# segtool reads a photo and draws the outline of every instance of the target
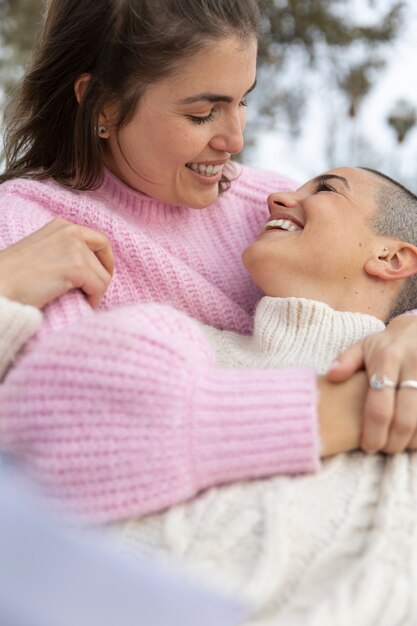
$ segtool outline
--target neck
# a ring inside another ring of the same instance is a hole
[[[342,312],[359,313],[373,316],[386,323],[398,292],[398,286],[393,283],[399,281],[384,281],[372,278],[358,281],[344,285],[338,284],[338,286],[315,283],[286,286],[282,289],[276,289],[264,295],[280,298],[300,298],[320,302],[327,305],[336,311]]]

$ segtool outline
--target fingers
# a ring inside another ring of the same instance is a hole
[[[396,454],[410,448],[412,440],[417,437],[417,390],[410,388],[392,388],[386,387],[382,389],[369,389],[364,409],[365,416],[361,441],[362,448],[369,452],[382,451],[388,454]],[[387,378],[393,381],[411,380],[411,374],[407,377],[403,374],[395,373],[395,369],[386,365],[381,365],[381,371],[385,368]]]
[[[78,262],[77,272],[74,276],[74,287],[78,287],[85,293],[90,304],[94,308],[98,307],[111,281],[114,269],[114,257],[108,239],[104,234],[87,227],[74,225],[69,226],[75,230],[75,236],[86,245],[81,249],[82,260]]]
[[[383,448],[383,451],[389,454],[393,454],[401,452],[409,448],[417,427],[417,421],[415,407],[415,391],[413,395],[412,390],[401,390],[398,395],[402,400],[398,400],[389,432],[387,442]]]
[[[112,279],[112,274],[106,270],[99,260],[94,255],[94,259],[91,260],[91,264],[89,268],[85,268],[81,274],[81,281],[78,286],[86,295],[88,301],[93,308],[97,308],[99,305]]]
[[[361,447],[368,452],[375,452],[383,449],[387,442],[391,423],[395,410],[395,389],[387,388],[377,390],[369,388],[365,402],[364,409],[364,417],[361,441]],[[390,375],[385,375],[392,380],[396,380],[395,372]]]
[[[410,450],[417,450],[417,428],[411,439],[407,449]]]
[[[363,341],[359,341],[352,345],[344,352],[339,355],[337,359],[332,365],[327,374],[328,379],[334,382],[340,382],[348,379],[357,371],[363,369],[364,365]]]
[[[75,288],[82,289],[93,308],[98,306],[111,280],[114,268],[114,260],[110,245],[105,235],[87,227],[77,225],[58,217],[19,242],[0,252],[0,294],[6,297],[41,308],[48,303]]]
[[[387,441],[383,449],[387,453],[392,454],[404,451],[410,447],[411,442],[417,431],[417,389],[410,387],[401,387],[401,382],[406,381],[415,381],[417,378],[417,358],[411,355],[406,364],[401,370],[399,378],[399,387],[396,392],[395,397],[395,406],[393,416],[388,435]]]
[[[61,225],[64,230],[62,231],[67,247],[67,260],[68,278],[72,288],[79,288],[85,293],[90,304],[94,308],[98,307],[110,283],[114,269],[114,257],[108,239],[104,234],[87,227],[75,225],[67,222]]]
[[[114,270],[114,257],[108,239],[104,234],[86,227],[80,227],[80,233],[89,248],[97,257],[101,264],[110,275],[112,275]]]
[[[361,445],[364,450],[370,452],[375,452],[383,449],[387,443],[391,425],[396,408],[396,397],[395,388],[386,386],[375,390],[370,384],[365,402],[364,411],[364,418],[361,441]],[[400,355],[391,347],[383,346],[370,349],[366,365],[369,380],[375,374],[380,377],[384,377],[396,385],[399,379],[401,366]],[[373,337],[377,342],[384,333],[379,333]]]

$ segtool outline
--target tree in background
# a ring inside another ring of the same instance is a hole
[[[400,99],[395,104],[387,119],[389,125],[395,132],[398,143],[402,143],[412,128],[415,127],[417,120],[417,116],[416,107],[406,100]]]
[[[298,62],[303,61],[305,69],[322,69],[325,64],[331,69],[326,71],[332,81],[346,96],[349,115],[354,117],[362,101],[372,88],[379,72],[384,66],[382,54],[385,47],[394,41],[400,32],[405,18],[405,6],[402,0],[392,0],[392,6],[380,17],[378,25],[364,26],[352,17],[351,3],[344,0],[274,0],[265,3],[260,0],[264,14],[264,33],[260,48],[260,66],[267,69],[267,74],[284,72],[293,55],[297,55]],[[303,98],[298,97],[303,90],[302,77],[296,75],[290,90],[286,90],[280,97],[287,111],[293,110],[293,98],[298,111]],[[376,0],[368,0],[368,4],[375,5]],[[273,108],[269,108],[273,115]]]
[[[43,0],[0,0],[0,84],[4,90],[8,89],[21,75],[34,39],[39,29],[44,5]]]
[[[303,112],[306,99],[304,78],[309,69],[323,72],[329,85],[338,89],[346,98],[346,112],[351,117],[355,117],[366,96],[370,93],[385,65],[384,54],[401,32],[406,18],[406,6],[403,0],[392,0],[391,5],[379,16],[378,25],[361,25],[360,20],[352,16],[351,3],[345,0],[276,0],[266,1],[260,0],[264,15],[262,40],[259,53],[260,79],[262,86],[262,103],[259,108],[263,116],[269,116],[273,123],[278,113],[286,115],[291,126],[296,129]],[[280,88],[280,74],[286,76],[295,56],[297,68],[304,68],[292,74],[292,79]],[[363,3],[375,8],[379,0],[364,0]]]

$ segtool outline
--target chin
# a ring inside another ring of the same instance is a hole
[[[244,250],[242,254],[242,260],[243,264],[251,276],[256,283],[255,277],[258,272],[258,269],[261,268],[265,258],[256,241],[247,246]]]
[[[190,196],[189,198],[185,197],[182,204],[191,208],[198,209],[202,209],[207,208],[213,204],[218,199],[219,195],[219,191],[215,191],[210,194],[202,194]]]

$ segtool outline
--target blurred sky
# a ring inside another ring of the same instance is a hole
[[[257,132],[257,145],[245,154],[245,162],[282,172],[299,181],[307,179],[321,171],[337,165],[365,165],[377,168],[397,178],[417,193],[417,127],[411,131],[402,145],[398,146],[393,130],[387,125],[385,118],[393,103],[404,97],[413,102],[417,109],[417,84],[416,75],[417,53],[417,1],[407,0],[407,16],[405,28],[396,42],[385,53],[387,64],[373,90],[363,103],[355,120],[345,118],[346,103],[337,91],[329,89],[326,77],[312,71],[306,76],[305,68],[300,72],[299,60],[295,59],[290,70],[294,76],[298,72],[306,87],[307,110],[304,116],[300,136],[294,137],[285,123],[278,123],[275,131]],[[341,10],[359,18],[362,23],[377,21],[385,3],[377,2],[373,8],[367,0],[352,0],[341,4]],[[385,6],[391,6],[390,0],[386,0]],[[278,76],[277,80],[285,80],[285,76]]]

